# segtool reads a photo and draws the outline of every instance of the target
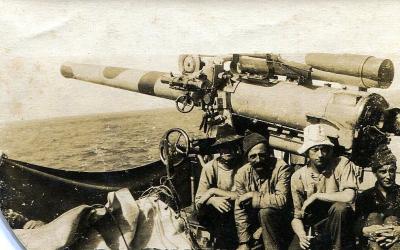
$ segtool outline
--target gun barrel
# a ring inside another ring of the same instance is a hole
[[[143,71],[118,67],[112,67],[97,65],[71,63],[67,62],[62,65],[60,70],[62,75],[67,78],[71,78],[94,83],[127,90],[140,93],[159,97],[174,100],[182,94],[182,91],[169,88],[169,84],[163,84],[160,80],[163,75],[170,75],[166,72],[152,71]]]

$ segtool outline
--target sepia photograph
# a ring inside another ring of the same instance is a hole
[[[400,171],[396,168],[400,153],[400,4],[395,1],[291,1],[287,0],[221,1],[172,0],[168,1],[0,0],[0,208],[0,249],[55,250],[62,249],[115,250],[141,249],[334,250],[371,249],[375,250],[400,249]]]

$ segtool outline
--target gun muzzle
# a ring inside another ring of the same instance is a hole
[[[62,75],[65,77],[108,86],[127,90],[140,93],[159,97],[174,100],[183,94],[182,91],[171,89],[168,84],[163,84],[160,79],[165,75],[169,75],[169,73],[156,71],[143,71],[118,67],[84,64],[71,63],[67,62],[62,65],[60,70]]]

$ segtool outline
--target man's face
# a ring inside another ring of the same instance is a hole
[[[396,173],[396,165],[394,164],[390,164],[392,165],[386,165],[382,166],[376,171],[375,175],[377,179],[378,185],[379,185],[384,188],[388,188],[392,187],[395,183]]]
[[[248,153],[248,161],[256,171],[262,171],[265,166],[266,168],[267,164],[266,164],[269,158],[268,152],[268,148],[264,143],[260,143],[251,148],[250,151]]]
[[[313,147],[308,150],[308,157],[310,161],[310,163],[318,168],[323,166],[331,159],[333,154],[333,150],[331,146],[325,145],[318,145]]]
[[[231,145],[227,144],[225,145],[224,145],[219,148],[220,158],[224,164],[229,165],[237,158],[238,154],[238,147],[235,145]]]

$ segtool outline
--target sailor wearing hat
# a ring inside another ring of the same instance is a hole
[[[237,200],[235,206],[235,218],[240,244],[238,249],[250,249],[254,244],[254,239],[259,237],[258,232],[261,225],[262,238],[265,249],[286,249],[291,238],[290,221],[290,178],[293,172],[292,168],[286,164],[283,160],[273,157],[266,138],[260,134],[256,133],[252,133],[243,138],[243,151],[249,162],[239,169],[235,177],[235,186],[237,191],[240,196]]]
[[[205,165],[202,170],[196,195],[195,203],[199,213],[198,219],[201,224],[206,227],[212,233],[216,240],[215,245],[215,249],[235,249],[237,245],[237,241],[236,230],[233,213],[233,208],[234,202],[237,197],[234,187],[234,176],[237,170],[241,165],[241,157],[240,140],[242,136],[238,135],[230,125],[222,125],[217,128],[216,141],[211,147],[216,148],[219,156]]]
[[[291,189],[294,207],[294,218],[292,221],[292,226],[296,235],[293,240],[290,249],[307,249],[312,245],[313,249],[354,249],[354,239],[352,231],[352,225],[354,213],[350,205],[353,201],[358,188],[356,177],[356,167],[348,158],[335,156],[333,151],[334,145],[330,140],[325,133],[324,127],[320,124],[314,124],[307,126],[304,130],[304,143],[298,151],[309,159],[306,165],[296,171],[291,178]],[[313,239],[305,233],[314,231]]]
[[[376,183],[373,187],[362,192],[357,198],[355,205],[357,219],[356,228],[356,232],[359,237],[362,249],[400,249],[400,186],[396,184],[396,177],[397,171],[396,158],[386,144],[379,146],[371,157],[370,166],[376,178]]]

